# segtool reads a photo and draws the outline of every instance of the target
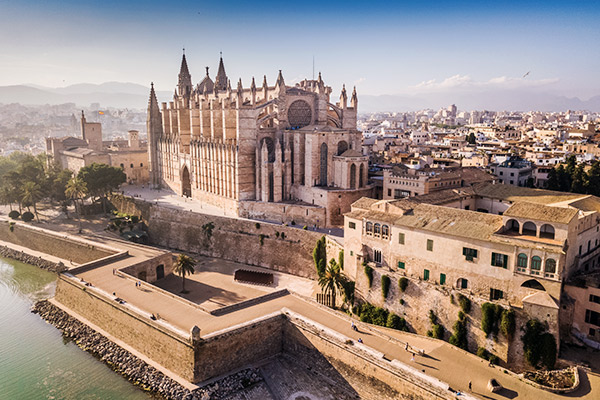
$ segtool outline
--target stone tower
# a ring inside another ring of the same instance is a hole
[[[228,82],[228,78],[225,72],[224,64],[223,62],[222,55],[220,58],[218,70],[215,80],[215,87],[220,91],[225,91],[227,90]]]
[[[162,117],[156,96],[153,83],[151,83],[151,88],[147,113],[147,130],[148,140],[149,162],[149,170],[150,184],[154,187],[161,187],[161,171],[159,171],[159,165],[157,157],[158,142],[163,133]],[[183,61],[185,64],[185,55]]]

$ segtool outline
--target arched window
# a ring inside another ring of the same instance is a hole
[[[338,146],[337,155],[339,156],[343,154],[347,149],[348,151],[348,144],[347,142],[342,140],[343,141],[338,142]]]
[[[120,166],[123,170],[124,168],[124,164],[122,163],[121,162]]]
[[[143,163],[140,163],[140,167],[143,167]]]
[[[524,222],[522,234],[524,235],[535,236],[537,235],[537,229],[536,225],[532,222]]]
[[[543,238],[554,239],[555,237],[555,230],[553,226],[548,224],[545,224],[541,226],[540,231],[540,237]]]
[[[377,222],[374,226],[374,235],[375,237],[379,237],[381,234],[381,225],[378,223]]]
[[[520,253],[517,258],[517,270],[521,272],[525,272],[527,267],[527,262],[528,258],[526,254],[522,253]]]
[[[457,281],[457,286],[456,284],[457,289],[467,289],[468,287],[468,280],[464,278],[459,278]]]
[[[368,235],[372,235],[373,233],[373,223],[371,222],[367,222],[366,225],[366,234]]]
[[[383,225],[382,228],[382,238],[384,239],[388,239],[389,237],[389,227],[387,225]]]
[[[541,275],[540,274],[542,262],[541,264],[541,258],[537,256],[533,256],[531,260],[531,274],[537,275]]]
[[[554,278],[556,271],[556,261],[550,258],[546,260],[545,265],[545,277],[549,277]]]

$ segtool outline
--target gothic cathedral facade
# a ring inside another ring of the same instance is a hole
[[[337,105],[330,102],[331,88],[325,85],[320,73],[317,80],[304,80],[293,86],[286,86],[281,70],[274,86],[269,86],[265,75],[261,87],[257,87],[253,77],[249,88],[244,88],[240,79],[233,90],[221,57],[214,82],[208,72],[201,82],[193,86],[186,59],[183,55],[178,82],[172,101],[159,105],[153,85],[150,94],[147,119],[150,183],[155,187],[168,187],[177,193],[222,208],[227,215],[329,227],[343,225],[343,213],[348,212],[353,201],[372,193],[367,181],[368,157],[361,153],[362,135],[357,129],[357,97],[355,89],[349,101],[344,87]]]

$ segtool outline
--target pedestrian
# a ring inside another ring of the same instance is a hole
[[[414,362],[415,362],[414,353],[411,353],[411,360],[409,361]]]
[[[363,343],[362,339],[360,337],[358,340],[358,343]]]
[[[142,286],[141,281],[138,281],[138,287],[141,287]]]
[[[472,383],[470,380],[468,383],[468,388],[470,392],[472,389]]]
[[[409,352],[408,351],[409,345],[407,341],[405,347],[405,351]]]
[[[353,321],[351,321],[351,327],[354,331],[355,329],[355,325]]]

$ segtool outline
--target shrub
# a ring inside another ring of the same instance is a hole
[[[498,323],[504,309],[499,305],[486,302],[482,306],[482,312],[481,329],[489,336],[492,332],[495,336],[498,333],[499,325]]]
[[[466,314],[470,313],[471,307],[471,303],[470,299],[462,294],[458,294],[458,300],[461,310]]]
[[[28,211],[26,211],[21,215],[21,219],[25,222],[29,222],[33,220],[34,218],[34,214]]]
[[[490,354],[488,359],[490,363],[494,365],[498,365],[499,361],[499,357],[493,354]]]
[[[256,222],[255,224],[255,228],[258,229],[262,228],[261,227],[260,223]]]
[[[9,225],[9,230],[12,232],[14,232],[14,228],[15,224],[14,222],[10,222]]]
[[[13,210],[9,212],[8,216],[12,219],[18,219],[20,217],[20,213],[16,210]]]
[[[307,225],[304,225],[302,229],[305,230],[307,230]]]
[[[524,354],[526,360],[532,367],[537,368],[541,365],[549,369],[553,369],[556,361],[556,342],[554,336],[547,331],[547,327],[542,323],[536,319],[532,319],[527,322],[525,329],[525,333],[522,337]]]
[[[404,277],[401,277],[399,280],[399,287],[401,292],[405,292],[405,291],[407,287],[409,282],[408,278]]]
[[[461,321],[463,321],[466,317],[465,313],[461,311],[459,311],[458,314],[458,319]]]
[[[453,328],[453,333],[449,339],[449,343],[465,350],[468,350],[467,331],[467,318],[459,319],[455,322]]]
[[[489,352],[483,347],[479,347],[476,354],[477,356],[486,360],[490,359],[489,358]]]
[[[344,268],[344,251],[343,249],[339,251],[338,258],[338,265],[339,265],[341,270],[345,269]]]
[[[373,268],[367,265],[364,266],[364,271],[366,275],[368,280],[368,285],[370,289],[372,287],[373,275]]]
[[[451,304],[455,304],[455,299],[453,294],[450,294],[450,300]]]
[[[428,316],[431,323],[433,325],[437,324],[437,317],[433,310],[429,310],[429,312]]]
[[[401,304],[399,305],[404,305],[405,302],[404,299],[400,298],[399,302]]]
[[[344,301],[349,304],[353,304],[354,303],[355,283],[356,282],[347,279],[342,282],[343,293],[344,297]]]
[[[381,280],[381,286],[383,298],[386,299],[388,295],[391,281],[388,275],[382,275]]]
[[[317,270],[318,276],[321,277],[325,273],[327,260],[326,259],[326,239],[323,235],[317,242],[312,254],[314,263]]]
[[[276,231],[275,235],[278,239],[280,235],[280,232]]]
[[[281,239],[285,239],[285,237],[286,237],[284,232],[281,232],[280,237]]]
[[[132,223],[135,224],[139,222],[139,217],[135,215],[133,215],[132,217],[131,215],[131,219],[130,217]]]
[[[443,341],[444,335],[444,327],[440,324],[434,324],[432,328],[433,337],[437,339],[442,339]]]
[[[508,309],[502,312],[500,327],[501,332],[507,339],[512,340],[514,333],[516,329],[515,314],[514,310]]]

